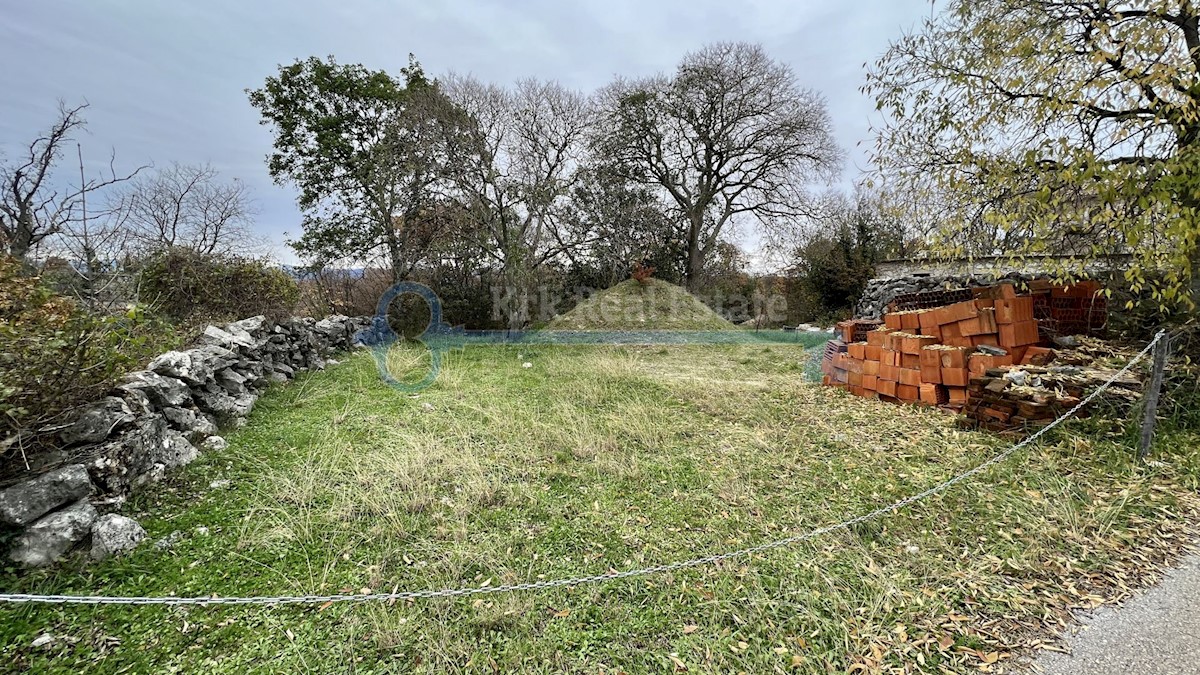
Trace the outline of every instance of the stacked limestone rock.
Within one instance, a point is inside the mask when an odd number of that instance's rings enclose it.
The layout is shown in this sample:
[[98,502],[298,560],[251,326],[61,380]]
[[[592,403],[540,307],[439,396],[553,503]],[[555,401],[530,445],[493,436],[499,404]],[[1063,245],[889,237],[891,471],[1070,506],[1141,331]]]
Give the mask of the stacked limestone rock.
[[9,557],[22,565],[37,566],[53,562],[90,536],[92,557],[102,558],[135,546],[146,534],[134,520],[114,514],[101,516],[93,504],[110,509],[120,505],[134,487],[160,479],[169,470],[191,463],[204,450],[224,447],[219,429],[240,426],[267,385],[286,381],[299,371],[325,368],[327,357],[354,346],[357,333],[371,324],[371,318],[352,318],[338,315],[319,320],[294,318],[277,324],[256,317],[205,330],[196,348],[165,353],[152,361],[147,369],[126,375],[110,396],[80,409],[71,423],[55,430],[62,449],[53,455],[60,467],[0,491],[0,523],[22,528]]
[[1017,283],[1029,281],[1033,276],[1017,273],[1007,274],[1001,277],[993,277],[985,275],[939,275],[924,273],[916,273],[911,275],[902,277],[871,279],[866,286],[856,308],[855,317],[870,319],[882,319],[889,303],[899,296],[977,286],[986,286],[1005,282]]

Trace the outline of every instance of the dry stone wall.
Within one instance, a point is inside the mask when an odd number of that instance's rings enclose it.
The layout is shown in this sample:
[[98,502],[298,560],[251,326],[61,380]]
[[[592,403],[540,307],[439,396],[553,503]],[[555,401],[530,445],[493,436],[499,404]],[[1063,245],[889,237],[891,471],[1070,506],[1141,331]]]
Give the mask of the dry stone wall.
[[145,370],[127,374],[110,395],[77,411],[71,422],[53,430],[62,448],[45,456],[30,478],[0,491],[0,524],[21,529],[8,554],[11,560],[30,567],[48,564],[90,540],[92,558],[103,558],[132,548],[146,537],[137,521],[115,513],[131,491],[195,460],[203,452],[226,446],[219,430],[240,427],[263,391],[271,384],[285,382],[301,371],[323,369],[331,356],[359,344],[358,333],[371,325],[371,318],[338,316],[317,320],[297,317],[277,324],[257,316],[220,327],[208,326],[196,346],[188,350],[167,352],[154,359]]
[[1008,274],[998,277],[988,274],[978,274],[952,275],[921,272],[900,276],[877,277],[868,282],[855,310],[855,317],[870,319],[881,319],[888,304],[898,296],[914,293],[920,293],[977,286],[985,286],[1008,282],[1015,283],[1028,281],[1040,275],[1034,273],[1028,274],[1021,272]]

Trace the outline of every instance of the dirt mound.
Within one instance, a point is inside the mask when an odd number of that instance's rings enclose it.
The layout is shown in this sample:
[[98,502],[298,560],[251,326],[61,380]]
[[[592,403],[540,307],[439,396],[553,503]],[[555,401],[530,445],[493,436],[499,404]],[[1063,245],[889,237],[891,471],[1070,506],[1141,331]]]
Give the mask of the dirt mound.
[[716,313],[685,289],[657,279],[649,279],[643,284],[631,279],[589,297],[569,312],[553,319],[546,327],[558,330],[601,330],[620,331],[643,330],[684,330],[713,331],[736,330],[735,326]]

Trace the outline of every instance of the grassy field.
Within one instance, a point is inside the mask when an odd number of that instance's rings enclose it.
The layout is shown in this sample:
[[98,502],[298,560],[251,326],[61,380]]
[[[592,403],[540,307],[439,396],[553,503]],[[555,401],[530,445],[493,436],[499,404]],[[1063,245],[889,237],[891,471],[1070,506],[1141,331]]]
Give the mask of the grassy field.
[[[9,591],[161,595],[346,593],[489,585],[589,574],[685,559],[784,537],[870,510],[969,469],[1005,446],[994,437],[960,430],[940,411],[871,402],[802,381],[808,353],[789,345],[646,347],[474,347],[454,352],[434,387],[414,396],[382,386],[369,355],[360,353],[326,372],[304,376],[262,398],[247,427],[229,435],[230,448],[210,455],[135,498],[129,507],[157,540],[179,533],[172,548],[142,547],[130,556],[91,566],[76,561],[54,570],[0,577]],[[669,574],[556,590],[459,599],[328,607],[230,608],[0,606],[0,667],[17,672],[257,672],[578,673],[919,671],[975,672],[1011,668],[1013,653],[1047,639],[1069,610],[1120,598],[1158,572],[1188,541],[1195,521],[1200,457],[1196,437],[1164,437],[1154,466],[1139,469],[1117,431],[1086,421],[946,493],[901,513],[765,555]],[[398,349],[393,367],[419,366],[420,356]],[[57,638],[48,648],[29,647],[43,633]]]

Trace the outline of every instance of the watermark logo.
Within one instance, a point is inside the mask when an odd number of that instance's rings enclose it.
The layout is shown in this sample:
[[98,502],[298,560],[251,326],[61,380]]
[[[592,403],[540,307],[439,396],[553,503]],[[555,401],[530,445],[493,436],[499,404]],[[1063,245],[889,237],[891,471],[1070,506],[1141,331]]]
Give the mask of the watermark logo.
[[[806,349],[824,343],[832,334],[775,329],[759,330],[739,328],[716,330],[631,329],[613,330],[473,330],[452,326],[444,321],[441,299],[429,286],[416,282],[401,282],[389,288],[379,299],[371,326],[359,332],[355,339],[370,348],[382,380],[390,386],[407,393],[415,393],[430,387],[439,376],[445,354],[451,350],[476,345],[615,345],[633,346],[676,345],[792,344]],[[406,338],[396,333],[388,319],[393,303],[403,295],[411,295],[423,300],[429,312],[429,320],[423,331],[414,337]],[[422,378],[416,381],[400,379],[392,370],[390,357],[397,346],[406,341],[419,343],[427,350],[429,362]],[[621,312],[641,311],[637,309],[594,307],[588,310],[604,321],[629,320],[629,316],[620,316]],[[665,311],[668,315],[675,308],[667,307]],[[767,304],[777,308],[781,303]]]

